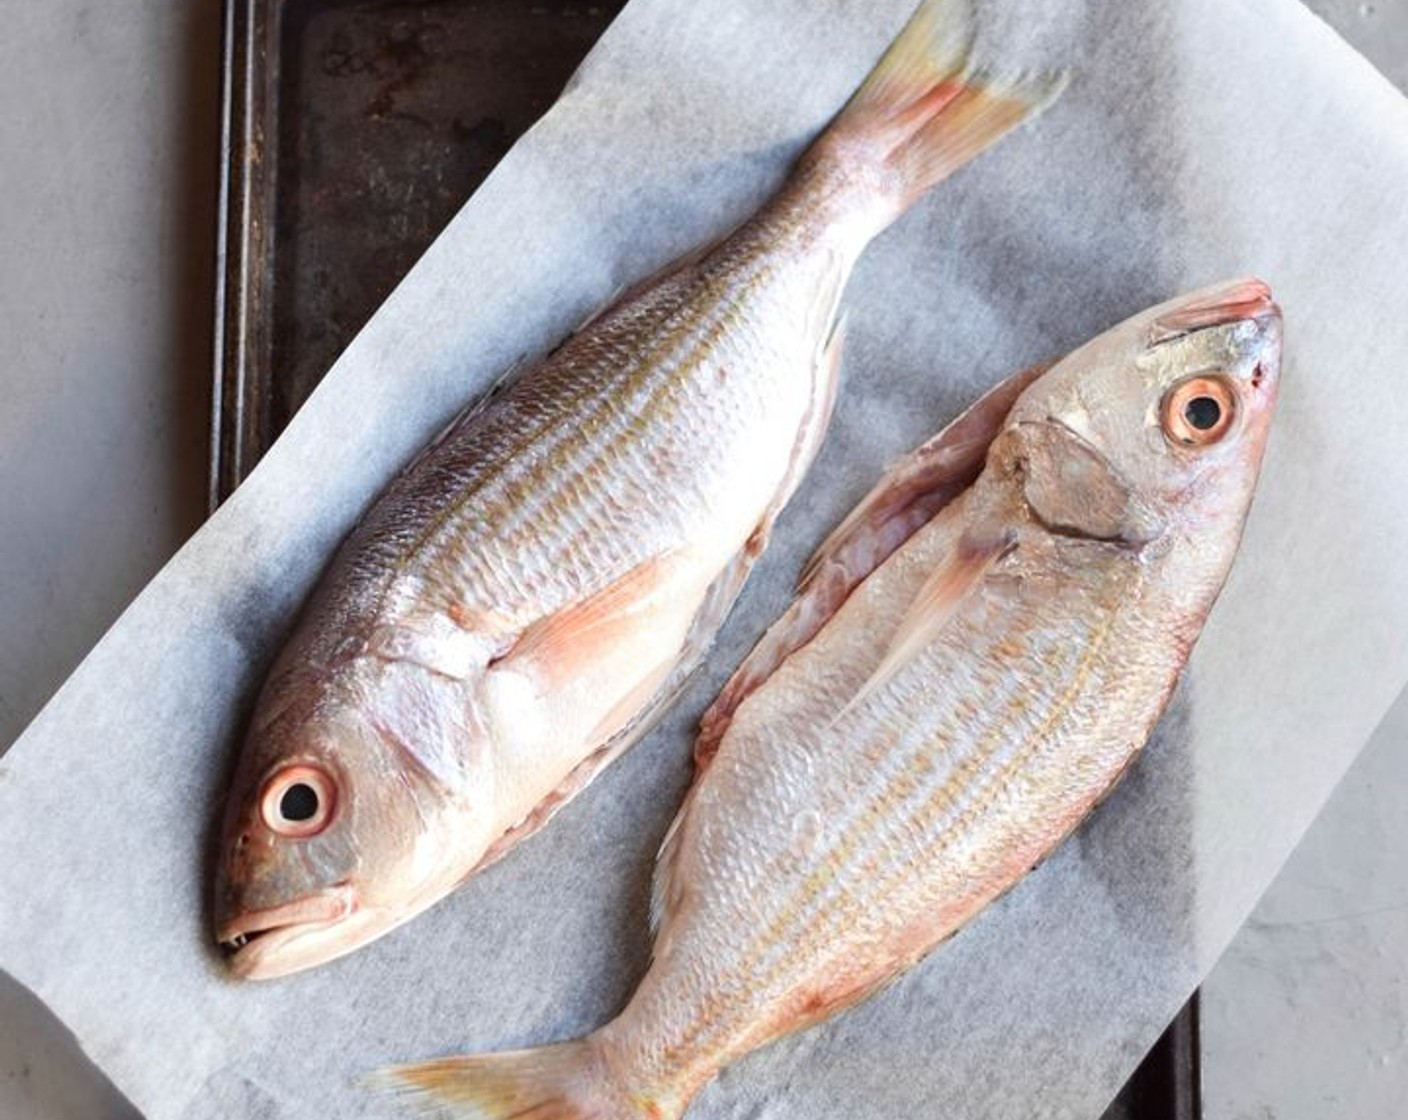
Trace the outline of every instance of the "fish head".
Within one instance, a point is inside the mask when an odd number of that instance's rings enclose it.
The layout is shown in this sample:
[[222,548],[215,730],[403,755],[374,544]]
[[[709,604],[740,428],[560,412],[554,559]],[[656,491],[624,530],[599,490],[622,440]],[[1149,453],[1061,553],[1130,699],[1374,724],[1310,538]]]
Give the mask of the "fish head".
[[251,725],[226,808],[218,858],[214,903],[216,940],[227,952],[231,972],[243,979],[270,979],[318,965],[350,952],[394,928],[448,893],[465,873],[458,852],[484,850],[489,837],[472,837],[462,799],[425,767],[408,760],[404,739],[388,727],[385,704],[357,689],[316,687],[302,680],[282,687],[272,678]]
[[1248,278],[1195,291],[1130,318],[1070,354],[1023,392],[1008,417],[1005,428],[1016,440],[1026,502],[1034,519],[1063,534],[1142,545],[1160,539],[1240,529],[1256,482],[1277,395],[1282,333],[1280,312],[1264,282]]

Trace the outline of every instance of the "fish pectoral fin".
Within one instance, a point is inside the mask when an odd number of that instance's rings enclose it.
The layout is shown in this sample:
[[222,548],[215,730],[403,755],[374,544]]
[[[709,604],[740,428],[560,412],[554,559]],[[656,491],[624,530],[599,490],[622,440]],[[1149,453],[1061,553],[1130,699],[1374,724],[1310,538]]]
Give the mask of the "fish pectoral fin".
[[457,430],[484,412],[510,388],[524,368],[524,360],[521,356],[499,374],[482,394],[468,403],[447,422],[440,430],[403,468],[398,478],[403,478],[412,474],[425,462],[432,458],[450,436]]
[[682,550],[673,550],[644,561],[601,590],[528,626],[505,652],[491,663],[491,667],[531,670],[531,675],[547,688],[568,680],[603,647],[620,637],[622,629],[637,625],[641,611],[648,610],[675,581],[683,557]]
[[554,790],[541,800],[520,822],[497,839],[469,874],[475,874],[507,853],[512,847],[543,827],[563,807],[595,779],[609,765],[644,737],[666,712],[694,673],[743,585],[754,558],[744,550],[731,562],[710,586],[680,650],[647,673],[607,713],[587,737],[602,744],[576,766]]
[[992,567],[1015,547],[1010,538],[1000,537],[988,542],[975,544],[966,538],[961,539],[953,557],[929,577],[921,587],[896,629],[879,664],[854,696],[837,715],[838,719],[886,684],[944,630],[970,595],[979,587]]

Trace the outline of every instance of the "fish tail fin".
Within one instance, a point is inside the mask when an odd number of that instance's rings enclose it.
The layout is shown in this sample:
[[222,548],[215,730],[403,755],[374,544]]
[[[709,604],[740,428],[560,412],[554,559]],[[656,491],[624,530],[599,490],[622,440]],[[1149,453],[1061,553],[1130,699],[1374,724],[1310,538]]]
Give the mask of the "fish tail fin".
[[402,1102],[414,1114],[466,1120],[616,1120],[679,1115],[668,1103],[634,1096],[614,1083],[591,1036],[581,1039],[530,1049],[442,1059],[384,1069],[371,1076],[372,1087]]
[[924,0],[868,77],[813,148],[814,158],[853,168],[857,161],[884,170],[882,190],[893,207],[886,220],[893,220],[930,189],[1052,103],[1066,85],[1065,73],[999,75],[990,69],[975,67],[971,60],[971,16],[967,0]]

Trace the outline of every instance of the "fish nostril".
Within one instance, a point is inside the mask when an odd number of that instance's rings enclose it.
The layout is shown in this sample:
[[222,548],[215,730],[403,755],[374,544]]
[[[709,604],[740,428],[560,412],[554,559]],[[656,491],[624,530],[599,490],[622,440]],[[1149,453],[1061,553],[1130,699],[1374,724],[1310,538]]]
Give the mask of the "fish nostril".
[[1251,386],[1255,389],[1259,389],[1264,381],[1264,368],[1259,362],[1254,369],[1251,379]]

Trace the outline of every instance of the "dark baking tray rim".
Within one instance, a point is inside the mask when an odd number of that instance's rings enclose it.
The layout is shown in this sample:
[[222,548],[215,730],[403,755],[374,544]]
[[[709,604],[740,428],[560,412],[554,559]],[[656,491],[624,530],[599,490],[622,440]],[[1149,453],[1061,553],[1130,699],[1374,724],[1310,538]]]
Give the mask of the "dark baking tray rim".
[[216,249],[212,401],[207,510],[212,514],[252,469],[260,428],[253,421],[253,372],[267,355],[261,352],[261,340],[267,337],[268,325],[261,316],[273,280],[269,244],[274,172],[265,145],[274,113],[270,78],[276,67],[277,34],[267,0],[222,0],[221,94]]

